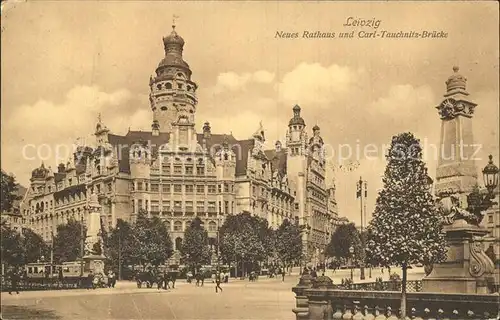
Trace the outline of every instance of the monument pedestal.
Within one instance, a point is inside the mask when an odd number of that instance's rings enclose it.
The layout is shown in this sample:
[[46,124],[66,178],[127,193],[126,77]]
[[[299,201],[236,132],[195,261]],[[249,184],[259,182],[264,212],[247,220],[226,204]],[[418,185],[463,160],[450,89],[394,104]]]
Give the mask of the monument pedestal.
[[93,271],[94,275],[100,274],[105,275],[105,264],[104,262],[106,258],[102,255],[88,255],[83,257],[84,262],[86,267]]
[[477,237],[481,237],[489,233],[486,229],[468,223],[464,220],[460,219],[453,222],[453,224],[443,228],[446,233],[446,241],[449,247],[446,261],[442,263],[434,265],[431,273],[422,280],[422,292],[450,293],[481,294],[489,293],[488,287],[488,283],[492,281],[495,268],[493,263],[483,251],[483,244],[479,241],[474,240]]

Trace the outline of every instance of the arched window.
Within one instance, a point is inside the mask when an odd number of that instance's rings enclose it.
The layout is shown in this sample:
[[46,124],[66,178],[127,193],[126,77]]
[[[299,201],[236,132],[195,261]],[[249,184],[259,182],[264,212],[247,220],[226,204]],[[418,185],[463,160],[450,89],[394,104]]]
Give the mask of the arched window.
[[177,237],[175,240],[175,248],[176,250],[180,250],[182,246],[183,239],[181,237]]
[[215,232],[217,229],[216,222],[212,221],[210,221],[208,225],[208,231],[211,232]]
[[174,231],[178,231],[176,232],[182,231],[182,222],[180,221],[175,221],[174,224]]
[[165,88],[168,89],[172,89],[172,84],[169,82],[168,81],[165,85]]
[[226,162],[229,158],[228,154],[226,153],[224,153],[224,160],[226,160]]
[[165,220],[164,222],[166,227],[169,232],[170,232],[171,228],[171,224],[169,220]]
[[157,85],[157,89],[160,90],[161,90],[162,85],[161,84],[161,83]]

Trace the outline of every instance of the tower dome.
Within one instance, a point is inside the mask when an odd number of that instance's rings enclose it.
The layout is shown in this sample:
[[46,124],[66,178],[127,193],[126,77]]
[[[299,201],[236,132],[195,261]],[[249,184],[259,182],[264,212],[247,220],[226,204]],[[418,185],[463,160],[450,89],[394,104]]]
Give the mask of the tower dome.
[[466,81],[467,81],[466,77],[465,77],[459,73],[458,74],[459,69],[458,65],[453,67],[454,74],[451,75],[445,83],[446,83],[448,93],[449,92],[455,90],[461,90],[465,91],[466,89]]
[[305,122],[303,118],[300,115],[300,113],[301,109],[299,105],[295,105],[293,108],[293,112],[294,114],[293,118],[289,121],[289,126],[294,125],[300,125],[305,126]]
[[184,39],[180,36],[179,36],[175,30],[175,25],[172,25],[172,31],[169,36],[163,38],[164,47],[165,53],[165,57],[159,62],[158,68],[167,67],[180,67],[185,69],[189,69],[189,65],[184,61],[182,57],[183,47],[185,43]]

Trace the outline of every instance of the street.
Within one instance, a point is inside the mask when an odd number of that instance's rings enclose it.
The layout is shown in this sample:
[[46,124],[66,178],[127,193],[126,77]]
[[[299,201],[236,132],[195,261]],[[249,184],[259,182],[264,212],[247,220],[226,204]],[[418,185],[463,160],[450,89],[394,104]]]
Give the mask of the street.
[[[22,292],[18,295],[2,294],[2,319],[150,319],[289,319],[293,316],[292,309],[295,305],[295,295],[290,289],[298,283],[298,274],[286,276],[284,283],[280,277],[271,279],[262,277],[256,282],[231,279],[228,284],[222,284],[224,292],[215,294],[215,285],[210,280],[206,281],[204,287],[196,287],[194,283],[189,284],[182,280],[176,283],[176,289],[166,291],[157,289],[137,288],[134,282],[120,281],[114,289],[43,291]],[[332,277],[334,283],[340,283],[342,278],[350,277],[350,270],[339,270],[334,273],[327,270],[327,275]],[[411,269],[409,273],[409,279],[420,279],[422,275],[419,269]],[[371,271],[373,279],[368,279],[368,269],[366,281],[374,281],[374,278],[382,275],[379,269]],[[354,281],[359,283],[359,269],[354,274]],[[388,277],[387,269],[384,273],[384,280]],[[393,272],[400,273],[399,269],[394,268]]]

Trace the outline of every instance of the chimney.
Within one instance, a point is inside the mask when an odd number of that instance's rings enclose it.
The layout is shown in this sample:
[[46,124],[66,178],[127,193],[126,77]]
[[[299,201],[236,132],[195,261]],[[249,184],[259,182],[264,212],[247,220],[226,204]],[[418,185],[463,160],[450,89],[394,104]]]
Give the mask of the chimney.
[[282,145],[280,141],[278,141],[280,140],[276,141],[275,146],[275,150],[276,152],[280,152],[282,149]]
[[203,135],[204,139],[210,139],[211,133],[211,128],[209,123],[208,121],[204,123],[203,130]]
[[152,135],[154,136],[158,136],[159,134],[160,126],[158,121],[156,120],[154,120],[152,126]]
[[58,173],[65,173],[66,169],[64,164],[62,163],[60,163],[58,167]]

